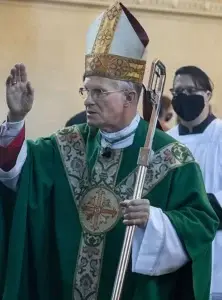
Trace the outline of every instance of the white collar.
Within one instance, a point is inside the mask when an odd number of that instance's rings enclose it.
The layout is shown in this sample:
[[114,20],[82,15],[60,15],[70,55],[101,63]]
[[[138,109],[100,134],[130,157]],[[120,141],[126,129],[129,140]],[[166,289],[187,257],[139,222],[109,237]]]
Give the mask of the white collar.
[[140,119],[140,115],[137,113],[136,115],[128,126],[121,130],[117,132],[108,133],[103,131],[100,131],[102,137],[101,141],[102,147],[106,147],[115,148],[115,144],[126,141],[124,140],[129,140],[129,137],[132,141],[132,136],[134,139],[135,132],[138,126]]

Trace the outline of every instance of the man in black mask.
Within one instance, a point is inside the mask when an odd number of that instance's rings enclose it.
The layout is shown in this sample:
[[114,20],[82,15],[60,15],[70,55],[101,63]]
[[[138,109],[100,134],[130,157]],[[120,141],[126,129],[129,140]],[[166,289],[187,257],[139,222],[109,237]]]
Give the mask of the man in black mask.
[[190,149],[200,166],[202,171],[209,200],[218,216],[220,220],[220,225],[213,243],[213,256],[212,275],[211,290],[212,300],[222,300],[222,211],[222,121],[215,117],[211,112],[210,106],[209,102],[212,96],[213,89],[213,85],[206,73],[196,66],[184,66],[176,71],[171,92],[173,96],[172,103],[173,108],[179,118],[180,122],[177,126],[168,131],[169,134],[184,144]]

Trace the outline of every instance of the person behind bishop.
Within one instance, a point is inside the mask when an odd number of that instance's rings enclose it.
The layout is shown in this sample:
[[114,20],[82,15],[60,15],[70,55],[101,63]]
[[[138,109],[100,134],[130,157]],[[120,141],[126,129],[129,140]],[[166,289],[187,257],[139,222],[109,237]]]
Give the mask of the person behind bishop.
[[78,124],[82,124],[87,122],[86,111],[84,110],[80,112],[73,116],[69,119],[66,121],[65,126],[66,127],[67,127]]
[[174,110],[178,115],[180,119],[180,124],[168,131],[168,134],[187,146],[199,164],[202,172],[209,201],[214,209],[220,221],[219,227],[213,245],[213,254],[212,277],[211,292],[212,300],[222,299],[222,247],[222,121],[212,113],[210,102],[213,92],[213,84],[207,74],[201,69],[196,66],[189,65],[179,68],[175,73],[172,90],[173,98],[172,102]]
[[[25,117],[32,107],[34,93],[24,65],[18,64],[12,69],[6,83],[6,97],[9,110],[7,121],[1,125],[0,216],[0,294],[4,300],[80,300],[100,300],[111,299],[112,291],[126,226],[136,225],[136,230],[133,240],[132,253],[123,288],[121,300],[163,300],[182,299],[209,300],[209,292],[211,276],[211,245],[219,222],[208,201],[199,167],[187,148],[159,130],[155,132],[152,157],[142,194],[142,199],[138,200],[132,199],[137,171],[137,159],[140,149],[144,144],[149,124],[138,115],[137,109],[146,63],[143,56],[149,40],[145,31],[136,19],[122,3],[116,2],[98,17],[89,28],[85,60],[85,80],[80,92],[86,106],[87,124],[72,126],[61,130],[47,138],[40,138],[35,142],[25,139]],[[108,145],[111,150],[110,156],[104,155],[103,150]]]

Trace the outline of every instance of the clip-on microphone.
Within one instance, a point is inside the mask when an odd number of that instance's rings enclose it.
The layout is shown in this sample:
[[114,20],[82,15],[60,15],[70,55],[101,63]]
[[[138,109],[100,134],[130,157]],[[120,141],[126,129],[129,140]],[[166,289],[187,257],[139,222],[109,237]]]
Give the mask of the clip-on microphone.
[[102,149],[102,156],[106,158],[110,158],[112,153],[112,149],[110,147],[106,147]]

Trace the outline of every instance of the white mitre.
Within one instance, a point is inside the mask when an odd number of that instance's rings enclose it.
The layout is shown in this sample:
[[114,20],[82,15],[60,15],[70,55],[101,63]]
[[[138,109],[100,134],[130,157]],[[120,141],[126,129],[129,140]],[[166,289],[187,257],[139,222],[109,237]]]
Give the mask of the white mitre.
[[120,80],[129,81],[142,84],[145,71],[146,62],[143,58],[149,39],[144,29],[136,19],[122,3],[117,2],[109,8],[98,17],[90,26],[87,36],[85,63],[85,77],[93,76],[97,76]]

